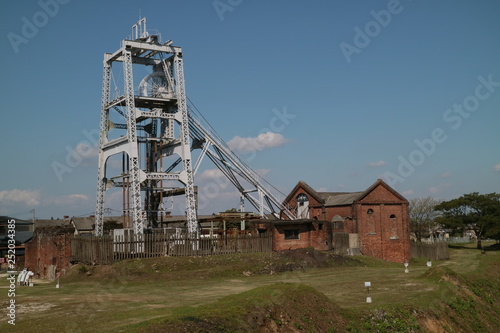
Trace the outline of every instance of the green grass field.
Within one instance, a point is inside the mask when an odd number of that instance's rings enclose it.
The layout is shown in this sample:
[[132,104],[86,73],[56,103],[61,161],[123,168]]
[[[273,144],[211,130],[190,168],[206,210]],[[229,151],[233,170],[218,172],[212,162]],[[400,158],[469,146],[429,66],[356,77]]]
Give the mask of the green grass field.
[[[246,254],[211,257],[183,258],[159,258],[126,261],[107,267],[75,266],[61,281],[59,289],[54,282],[37,284],[33,287],[16,287],[16,326],[9,325],[5,310],[1,311],[0,332],[125,332],[154,331],[153,327],[166,323],[182,325],[186,318],[212,317],[222,322],[231,318],[241,318],[246,312],[269,303],[291,302],[283,299],[283,295],[295,294],[300,285],[314,288],[338,308],[345,322],[334,331],[368,332],[377,330],[376,321],[372,316],[377,313],[397,313],[402,309],[412,309],[416,319],[420,310],[425,318],[430,317],[427,330],[434,324],[443,326],[442,332],[451,331],[461,323],[459,316],[487,323],[472,327],[488,332],[489,313],[478,314],[476,308],[486,306],[489,301],[498,304],[498,294],[491,294],[500,284],[497,273],[500,262],[500,251],[488,251],[485,256],[470,243],[450,249],[451,260],[433,263],[433,268],[427,268],[425,259],[411,260],[408,273],[404,273],[404,266],[367,257],[351,257],[344,260],[324,260],[315,268],[302,268],[307,258],[280,257],[276,254]],[[2,279],[0,287],[2,310],[8,305],[6,279]],[[415,318],[405,322],[416,330],[426,331],[425,320],[418,325]],[[372,304],[365,303],[367,291],[363,283],[367,281],[371,282]],[[308,319],[304,317],[304,322],[294,324],[298,331],[307,331]],[[286,283],[291,289],[287,291],[280,283]],[[282,290],[273,295],[272,290]],[[237,320],[227,325],[237,325]],[[440,316],[447,317],[440,322]],[[402,331],[409,327],[402,325]]]

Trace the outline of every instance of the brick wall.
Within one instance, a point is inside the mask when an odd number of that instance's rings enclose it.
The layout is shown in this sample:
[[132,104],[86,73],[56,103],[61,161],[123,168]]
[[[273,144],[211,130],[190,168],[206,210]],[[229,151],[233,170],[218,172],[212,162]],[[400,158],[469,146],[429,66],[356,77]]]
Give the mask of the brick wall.
[[384,260],[401,263],[409,260],[410,239],[409,234],[409,224],[408,207],[407,203],[400,202],[399,204],[394,203],[388,204],[357,204],[355,208],[355,213],[358,223],[358,230],[361,248],[363,254],[380,258]]
[[348,206],[343,206],[327,207],[326,218],[327,221],[332,221],[332,220],[335,215],[339,215],[344,218],[348,216],[352,216],[352,206],[350,205],[346,205]]
[[[332,238],[331,227],[331,223],[315,222],[305,222],[302,224],[278,225],[272,227],[273,233],[273,251],[291,250],[309,247],[313,247],[318,250],[327,250],[331,249]],[[294,234],[294,232],[298,232],[298,238],[286,238],[288,232],[289,236]]]
[[36,277],[52,280],[56,279],[60,275],[64,274],[67,268],[71,265],[69,259],[71,256],[71,242],[74,232],[74,228],[48,227],[46,228],[40,228],[35,230],[32,240],[26,244],[25,266],[34,272]]
[[[335,232],[343,232],[359,235],[359,245],[363,254],[380,258],[384,260],[402,263],[408,260],[410,256],[409,218],[408,209],[408,201],[380,179],[363,193],[351,204],[332,206],[325,206],[315,199],[314,190],[309,189],[310,193],[305,190],[309,186],[299,182],[287,198],[293,208],[296,204],[295,199],[301,192],[309,196],[309,218],[327,221],[331,221],[335,215],[341,216],[345,220],[335,225]],[[320,233],[309,231],[308,238],[299,240],[284,240],[282,235],[274,241],[283,242],[280,248],[296,248],[310,246],[322,248],[321,238],[326,244],[326,238]],[[371,214],[368,214],[368,209],[371,209]]]

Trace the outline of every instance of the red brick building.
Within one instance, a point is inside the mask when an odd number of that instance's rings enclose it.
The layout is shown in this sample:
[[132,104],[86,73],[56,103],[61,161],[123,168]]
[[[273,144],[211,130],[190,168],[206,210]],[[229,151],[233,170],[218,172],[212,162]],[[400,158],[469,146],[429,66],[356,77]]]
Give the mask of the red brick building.
[[70,259],[72,254],[71,243],[75,230],[71,227],[68,226],[64,227],[45,227],[36,229],[32,240],[26,244],[25,265],[38,277],[51,280],[55,280],[58,276],[63,275],[67,269],[71,266]]
[[[357,240],[357,245],[362,254],[380,258],[384,260],[402,263],[410,259],[410,239],[408,201],[383,181],[379,179],[365,191],[359,192],[317,192],[304,182],[300,181],[285,199],[285,203],[297,212],[297,218],[331,222],[333,234],[333,248],[335,248],[335,233],[345,233],[358,236],[350,238]],[[321,243],[328,244],[329,238],[324,238]],[[285,237],[278,242],[287,243]],[[286,248],[287,244],[277,246]],[[290,246],[293,242],[288,242]]]
[[259,231],[260,233],[268,231],[272,233],[273,241],[273,251],[291,250],[312,247],[318,250],[328,250],[332,249],[332,224],[326,221],[322,221],[309,219],[302,219],[300,220],[267,220],[251,221],[253,232]]

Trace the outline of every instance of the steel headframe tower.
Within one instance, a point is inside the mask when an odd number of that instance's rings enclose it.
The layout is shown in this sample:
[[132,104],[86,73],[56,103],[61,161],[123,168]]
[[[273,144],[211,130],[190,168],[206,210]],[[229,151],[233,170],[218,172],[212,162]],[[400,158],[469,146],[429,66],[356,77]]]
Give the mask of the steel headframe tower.
[[[100,127],[100,145],[98,175],[95,233],[102,236],[105,192],[111,187],[121,187],[123,194],[123,214],[132,218],[134,232],[138,235],[144,233],[145,227],[156,226],[158,216],[163,210],[163,199],[173,195],[185,194],[188,233],[194,234],[198,231],[196,200],[191,159],[189,123],[184,80],[182,49],[172,45],[172,41],[161,43],[159,35],[149,35],[146,29],[146,19],[143,18],[132,27],[132,38],[122,41],[120,49],[113,53],[104,55],[104,62]],[[116,62],[121,62],[123,67],[123,91],[116,87],[119,95],[111,97],[111,83],[114,79],[112,67]],[[113,177],[108,177],[107,159],[115,155],[122,155],[122,173]],[[143,78],[138,87],[138,92],[134,91],[133,69],[142,66],[152,67],[152,73]],[[164,159],[175,154],[181,160],[180,167],[175,170],[177,164],[163,167]],[[120,137],[118,130],[126,132]],[[141,191],[146,193],[142,198]]]

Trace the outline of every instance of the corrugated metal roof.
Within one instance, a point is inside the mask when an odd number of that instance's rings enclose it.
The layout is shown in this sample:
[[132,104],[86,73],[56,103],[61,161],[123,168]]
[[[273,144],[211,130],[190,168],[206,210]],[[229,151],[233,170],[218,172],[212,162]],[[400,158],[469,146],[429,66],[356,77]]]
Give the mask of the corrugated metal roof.
[[331,206],[350,205],[360,197],[364,192],[352,192],[348,193],[344,192],[318,192],[318,195],[322,197],[326,206]]
[[73,217],[72,221],[76,230],[81,231],[89,231],[94,229],[94,218],[92,217]]
[[[15,235],[15,244],[17,245],[22,244],[30,240],[33,236],[33,232],[31,231],[17,231]],[[7,245],[10,238],[8,235],[0,235],[0,244],[5,245]]]
[[28,225],[33,224],[33,222],[22,220],[15,218],[7,216],[0,216],[0,225],[8,224],[8,221],[13,219],[14,221],[15,219],[15,223],[21,225]]

